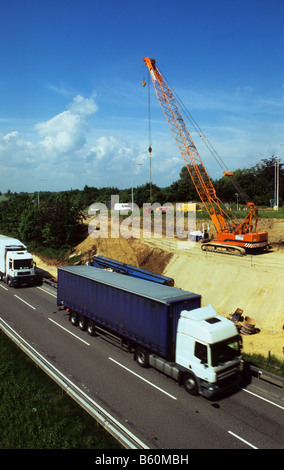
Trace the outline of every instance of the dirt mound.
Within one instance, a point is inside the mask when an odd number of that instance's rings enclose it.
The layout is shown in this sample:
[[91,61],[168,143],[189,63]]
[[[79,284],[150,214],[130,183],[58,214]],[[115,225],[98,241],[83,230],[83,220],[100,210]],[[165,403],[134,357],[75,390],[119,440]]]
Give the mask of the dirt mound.
[[43,278],[46,278],[52,280],[57,280],[57,267],[62,264],[56,261],[58,260],[51,260],[44,257],[40,257],[34,254],[33,253],[33,258],[36,264],[36,271],[39,276]]
[[166,267],[173,255],[174,254],[163,250],[159,248],[151,248],[147,245],[139,240],[135,239],[130,239],[129,244],[135,253],[137,258],[138,266],[143,269],[148,270],[154,273],[159,274],[163,274]]
[[83,241],[83,242],[76,247],[75,254],[78,255],[82,255],[81,260],[82,265],[89,260],[95,255],[100,255],[119,261],[136,266],[139,266],[136,255],[134,251],[126,239],[122,238],[99,238],[95,239],[89,236]]
[[283,251],[284,245],[284,220],[282,219],[259,219],[258,224],[258,230],[263,231],[267,231],[268,233],[268,239],[271,246],[275,249],[282,249]]
[[172,254],[159,248],[151,248],[137,239],[129,238],[130,239],[118,238],[102,238],[94,239],[90,236],[76,247],[74,254],[81,255],[81,263],[84,264],[95,255],[100,255],[128,264],[145,269],[157,274],[162,274],[172,256]]
[[[101,238],[95,239],[89,236],[85,240],[78,245],[70,257],[81,255],[80,264],[84,264],[92,259],[94,255],[99,255],[103,256],[150,271],[157,274],[162,274],[171,258],[174,254],[156,247],[150,248],[149,246],[137,239],[111,238]],[[38,270],[41,270],[42,275],[47,274],[43,277],[47,277],[48,273],[54,278],[57,279],[57,267],[71,263],[65,262],[65,263],[33,255],[37,265]]]

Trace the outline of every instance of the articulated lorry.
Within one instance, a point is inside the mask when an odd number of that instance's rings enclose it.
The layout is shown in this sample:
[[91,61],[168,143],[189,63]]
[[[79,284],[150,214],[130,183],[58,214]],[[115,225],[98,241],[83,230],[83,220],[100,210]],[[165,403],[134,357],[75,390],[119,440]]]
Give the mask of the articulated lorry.
[[35,266],[32,255],[27,251],[27,247],[23,243],[16,239],[2,235],[0,235],[0,279],[3,280],[11,287],[27,284],[33,284],[36,279]]
[[208,398],[215,396],[219,392],[234,387],[239,383],[241,366],[241,351],[238,331],[233,322],[217,314],[212,306],[201,307],[201,296],[187,291],[88,266],[58,267],[57,305],[68,312],[71,323],[83,330],[87,330],[90,335],[94,335],[101,329],[119,338],[122,346],[127,347],[142,368],[151,366],[171,377],[183,385],[190,394],[195,395],[199,394]]

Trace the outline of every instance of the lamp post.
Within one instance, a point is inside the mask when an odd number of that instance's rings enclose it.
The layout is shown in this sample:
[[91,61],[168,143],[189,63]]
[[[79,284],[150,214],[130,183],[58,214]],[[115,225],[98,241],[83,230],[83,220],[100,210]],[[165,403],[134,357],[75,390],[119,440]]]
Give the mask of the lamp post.
[[278,212],[279,206],[279,175],[280,159],[279,159],[275,161],[275,179],[274,198],[275,202],[274,210],[277,210]]
[[[274,205],[275,203],[274,210],[278,211],[279,207],[279,182],[280,164],[280,158],[277,158],[275,162],[275,180],[274,199]],[[284,144],[280,144],[280,146],[284,146]]]

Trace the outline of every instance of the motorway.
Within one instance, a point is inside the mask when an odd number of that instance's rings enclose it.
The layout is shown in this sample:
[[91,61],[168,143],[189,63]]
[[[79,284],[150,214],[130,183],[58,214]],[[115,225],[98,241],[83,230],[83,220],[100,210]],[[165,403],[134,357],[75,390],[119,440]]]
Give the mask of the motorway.
[[143,443],[145,449],[284,449],[284,400],[280,397],[273,397],[255,388],[250,384],[221,399],[212,401],[190,395],[174,381],[153,369],[141,369],[133,359],[133,355],[123,350],[105,337],[99,335],[92,337],[70,323],[66,312],[58,309],[56,302],[56,289],[44,284],[37,287],[10,288],[0,282],[0,318],[86,394],[115,419],[125,427]]

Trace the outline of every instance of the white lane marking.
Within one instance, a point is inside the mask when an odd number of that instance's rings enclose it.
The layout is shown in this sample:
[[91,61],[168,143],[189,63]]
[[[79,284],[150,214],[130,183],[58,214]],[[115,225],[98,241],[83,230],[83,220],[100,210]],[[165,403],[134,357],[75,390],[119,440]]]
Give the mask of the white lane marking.
[[14,296],[20,300],[31,308],[35,310],[36,310],[36,308],[24,300],[18,296],[14,294]]
[[271,401],[252,392],[243,388],[240,389],[256,397],[273,405],[283,410],[284,410],[284,407]]
[[[107,429],[113,428],[113,423],[122,431],[137,442],[141,447],[145,449],[150,449],[141,441],[129,430],[117,420],[108,412],[73,382],[43,356],[25,340],[0,317],[0,324],[3,323],[9,330],[13,332],[14,336],[13,340],[17,339],[17,342],[23,345],[27,345],[30,350],[35,353],[36,357],[40,359],[44,363],[48,365],[49,371],[53,371],[57,376],[61,380],[63,388],[70,391],[70,387],[80,393],[76,396],[78,397],[79,395],[85,397],[86,400],[91,403],[95,410],[96,415],[100,417],[100,423],[103,419],[103,425],[106,425]],[[109,423],[107,422],[105,417],[103,418],[101,413],[105,415],[109,421]],[[47,369],[43,367],[43,371]],[[77,402],[80,404],[80,400]]]
[[1,284],[0,283],[0,287],[7,291],[9,289],[7,288]]
[[175,400],[177,400],[177,398],[167,392],[154,384],[150,382],[144,378],[134,372],[112,358],[110,356],[109,359],[132,374],[150,385],[155,388],[157,389],[171,398]]
[[231,431],[228,431],[228,433],[232,435],[236,438],[240,440],[246,444],[254,449],[258,449],[258,448],[242,438],[236,434]]
[[54,294],[40,287],[36,287],[39,289],[52,296],[56,298],[57,298],[57,295]]
[[90,346],[90,343],[87,342],[82,339],[58,323],[53,320],[54,319],[49,318],[48,319],[62,329],[67,332],[71,335],[75,337],[77,339],[89,346]]

